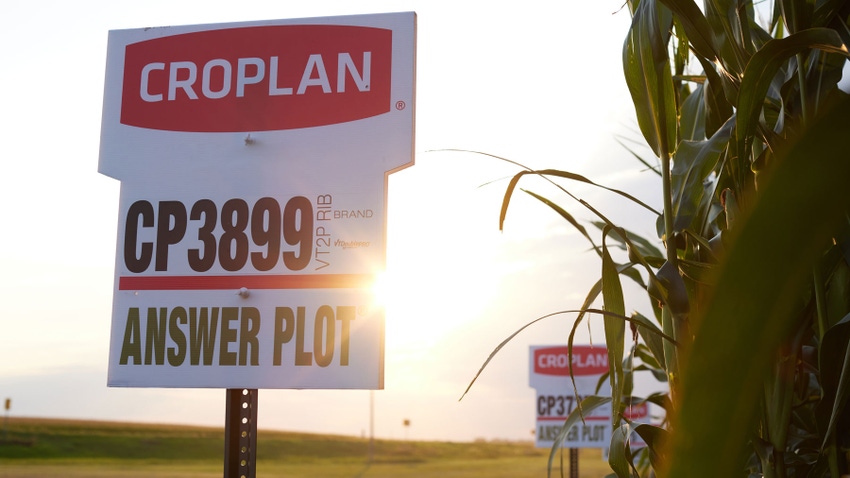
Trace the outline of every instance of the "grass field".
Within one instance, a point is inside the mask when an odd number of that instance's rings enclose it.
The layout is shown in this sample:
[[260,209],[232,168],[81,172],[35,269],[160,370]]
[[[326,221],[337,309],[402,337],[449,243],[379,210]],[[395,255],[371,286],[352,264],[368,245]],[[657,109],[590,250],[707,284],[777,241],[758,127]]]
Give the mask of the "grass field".
[[[46,419],[9,418],[7,435],[0,432],[0,478],[71,477],[168,478],[223,477],[224,431],[218,428]],[[372,463],[368,461],[369,443],[367,439],[348,437],[261,430],[257,434],[257,477],[316,478],[394,478],[417,477],[464,478],[478,477],[501,478],[546,477],[549,449],[537,449],[530,443],[485,442],[463,443],[375,440]],[[579,475],[583,478],[601,478],[611,472],[598,450],[581,450]],[[557,467],[551,476],[562,476]]]

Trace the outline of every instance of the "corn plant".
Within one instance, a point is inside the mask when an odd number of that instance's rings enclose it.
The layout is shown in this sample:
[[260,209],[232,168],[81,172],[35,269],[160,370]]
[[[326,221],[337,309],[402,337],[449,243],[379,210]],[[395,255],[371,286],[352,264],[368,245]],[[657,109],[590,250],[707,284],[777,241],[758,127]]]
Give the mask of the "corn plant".
[[[622,62],[641,134],[655,158],[641,161],[662,178],[656,226],[659,242],[642,238],[610,220],[606,213],[579,199],[571,206],[562,205],[537,192],[527,191],[582,233],[601,260],[601,276],[580,307],[568,340],[569,345],[581,320],[602,316],[609,354],[611,397],[590,398],[566,420],[563,433],[589,409],[609,400],[614,405],[609,460],[614,477],[689,476],[839,477],[850,473],[850,413],[846,409],[850,387],[850,102],[839,86],[850,43],[850,2],[842,0],[776,0],[759,4],[734,0],[706,0],[701,8],[691,0],[642,0],[626,2],[633,20],[624,42]],[[499,225],[503,226],[512,197],[524,176],[542,176],[567,193],[571,181],[596,184],[574,171],[524,169],[512,178],[505,193]],[[624,417],[628,404],[645,399],[665,407],[667,419],[660,425],[632,424]],[[633,374],[646,369],[667,383],[669,392],[641,398],[632,397]],[[652,315],[627,311],[621,280],[635,282],[651,298]],[[570,208],[589,210],[601,240],[596,241]],[[648,445],[638,453],[628,446],[634,432]],[[626,201],[638,201],[624,191],[612,190]],[[615,254],[618,248],[628,251],[623,259]]]

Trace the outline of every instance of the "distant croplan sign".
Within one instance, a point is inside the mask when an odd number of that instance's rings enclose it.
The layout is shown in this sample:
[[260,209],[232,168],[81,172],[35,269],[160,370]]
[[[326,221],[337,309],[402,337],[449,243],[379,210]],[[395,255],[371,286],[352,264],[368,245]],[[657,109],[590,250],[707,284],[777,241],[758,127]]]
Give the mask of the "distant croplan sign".
[[99,172],[121,181],[108,378],[109,387],[298,388],[375,389],[383,388],[384,310],[372,300],[374,278],[385,266],[387,176],[413,164],[415,93],[415,13],[400,13],[110,31],[109,36],[99,164]]
[[[536,425],[535,429],[536,447],[551,447],[560,432],[567,417],[577,406],[578,402],[591,395],[601,395],[610,394],[610,385],[606,379],[598,393],[596,389],[600,379],[609,370],[607,349],[603,346],[573,345],[571,357],[567,346],[531,346],[530,351],[530,368],[529,383],[536,391]],[[611,419],[612,407],[607,404],[585,415],[583,423],[579,423],[569,430],[563,443],[564,448],[604,448],[609,446],[611,435]],[[573,389],[570,377],[570,367],[572,367],[575,384]]]
[[[581,400],[591,395],[610,396],[610,382],[606,379],[600,385],[600,379],[610,371],[606,346],[573,345],[571,355],[569,347],[560,345],[546,346],[530,346],[529,385],[536,390],[536,411],[535,428],[536,446],[549,448],[553,446],[567,418]],[[612,405],[608,403],[584,415],[583,421],[576,424],[567,432],[561,446],[567,448],[606,448],[610,445],[612,430]],[[646,422],[649,418],[648,406],[646,402],[628,406],[624,414],[628,420]],[[635,448],[646,445],[635,435],[630,441],[630,447]],[[573,376],[571,381],[570,368]]]

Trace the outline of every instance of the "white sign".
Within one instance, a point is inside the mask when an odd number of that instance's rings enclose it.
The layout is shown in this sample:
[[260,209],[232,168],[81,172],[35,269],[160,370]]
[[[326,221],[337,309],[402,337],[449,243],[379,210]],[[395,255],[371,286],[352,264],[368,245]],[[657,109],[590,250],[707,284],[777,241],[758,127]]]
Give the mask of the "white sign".
[[[573,345],[571,360],[567,346],[531,346],[530,351],[530,366],[529,385],[536,389],[536,421],[535,434],[537,447],[552,447],[566,419],[581,400],[590,395],[610,396],[610,384],[606,379],[597,394],[596,388],[601,376],[608,371],[608,360],[607,349],[603,346]],[[585,414],[583,423],[579,423],[570,429],[563,443],[564,448],[604,448],[609,446],[611,437],[611,418],[612,408],[610,403]],[[570,364],[572,366],[575,383],[575,391],[570,380]]]
[[384,311],[373,303],[372,283],[385,264],[387,174],[413,164],[413,137],[416,16],[413,12],[390,14],[111,31],[109,37],[99,171],[121,181],[117,251],[108,384],[114,386],[257,388],[383,388]]

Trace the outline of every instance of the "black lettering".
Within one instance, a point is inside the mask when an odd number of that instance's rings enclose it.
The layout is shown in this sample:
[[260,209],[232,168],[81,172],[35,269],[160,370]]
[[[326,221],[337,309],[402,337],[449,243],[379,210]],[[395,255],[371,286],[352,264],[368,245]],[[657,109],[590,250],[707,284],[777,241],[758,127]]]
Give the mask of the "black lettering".
[[280,366],[282,362],[282,346],[290,341],[294,335],[295,315],[292,309],[288,307],[276,307],[275,312],[274,350],[273,355],[273,366]]
[[142,243],[140,249],[139,254],[137,257],[138,241],[138,232],[140,219],[142,227],[154,227],[154,214],[153,207],[149,201],[140,200],[133,203],[128,209],[125,225],[124,244],[124,261],[127,268],[130,272],[137,273],[144,272],[149,266],[153,256],[153,243],[147,242]]
[[286,203],[283,213],[283,237],[287,244],[298,247],[298,252],[286,251],[282,254],[283,262],[287,269],[295,271],[305,269],[312,258],[313,242],[313,208],[308,198],[301,196],[294,196]]
[[212,365],[217,331],[219,311],[218,307],[211,308],[189,308],[189,317],[190,365],[200,365],[201,354],[203,354],[203,365]]
[[184,307],[176,307],[171,312],[169,318],[169,334],[175,345],[174,347],[168,347],[168,361],[171,366],[180,366],[185,359],[186,353],[186,336],[180,326],[187,324],[187,313]]
[[163,307],[160,311],[159,317],[157,317],[157,308],[148,308],[145,342],[145,364],[149,366],[154,358],[156,365],[163,365],[165,357],[166,324],[167,314],[167,309]]
[[325,251],[318,251],[318,250],[314,253],[316,254],[316,258],[315,258],[317,263],[321,263],[322,265],[316,268],[315,270],[320,270],[324,268],[329,266],[329,262],[323,260],[318,257],[319,254],[326,254],[329,252]]
[[251,239],[257,246],[266,247],[266,252],[251,252],[251,263],[257,271],[268,271],[278,264],[281,250],[281,224],[282,220],[280,206],[274,198],[265,197],[258,200],[255,204],[251,216]]
[[119,364],[126,365],[131,357],[133,358],[133,365],[139,365],[142,360],[140,329],[140,317],[138,308],[129,308],[128,313],[121,353],[120,357]]
[[308,366],[312,365],[312,353],[304,351],[305,307],[297,307],[296,312],[296,343],[295,366]]
[[342,306],[337,308],[337,320],[340,321],[341,331],[340,366],[349,366],[350,334],[350,322],[356,318],[356,308],[353,306]]
[[314,326],[314,344],[313,351],[315,358],[316,364],[322,367],[327,367],[332,361],[334,353],[335,339],[335,324],[333,307],[322,305],[317,311]]
[[189,249],[188,254],[188,259],[190,267],[195,271],[200,272],[206,272],[214,265],[216,257],[217,245],[217,241],[213,233],[217,223],[217,208],[214,202],[208,199],[203,199],[196,202],[193,206],[190,215],[190,219],[194,221],[200,220],[203,216],[203,224],[198,229],[198,239],[203,246],[203,252],[199,249]]
[[243,199],[230,199],[222,205],[221,224],[223,231],[219,241],[219,261],[223,269],[233,272],[242,269],[247,262],[249,249],[248,238],[246,232],[249,222],[249,207]]
[[235,307],[223,307],[221,314],[222,318],[221,320],[222,324],[220,338],[219,365],[226,366],[235,366],[237,363],[237,353],[228,351],[228,344],[236,341],[237,337],[237,333],[236,329],[230,328],[229,323],[234,320],[238,320],[239,309]]
[[156,225],[156,265],[155,269],[159,271],[164,271],[168,270],[168,247],[179,242],[186,233],[186,209],[180,201],[163,201],[159,203],[159,210]]
[[250,349],[251,365],[255,366],[259,365],[258,358],[259,353],[257,336],[260,329],[260,314],[258,309],[253,307],[246,307],[241,309],[239,341],[239,365],[247,365],[248,354]]
[[163,201],[159,203],[157,226],[155,270],[160,271],[166,271],[168,264],[168,250],[169,246],[179,243],[184,236],[187,225],[187,214],[184,205],[178,201]]

